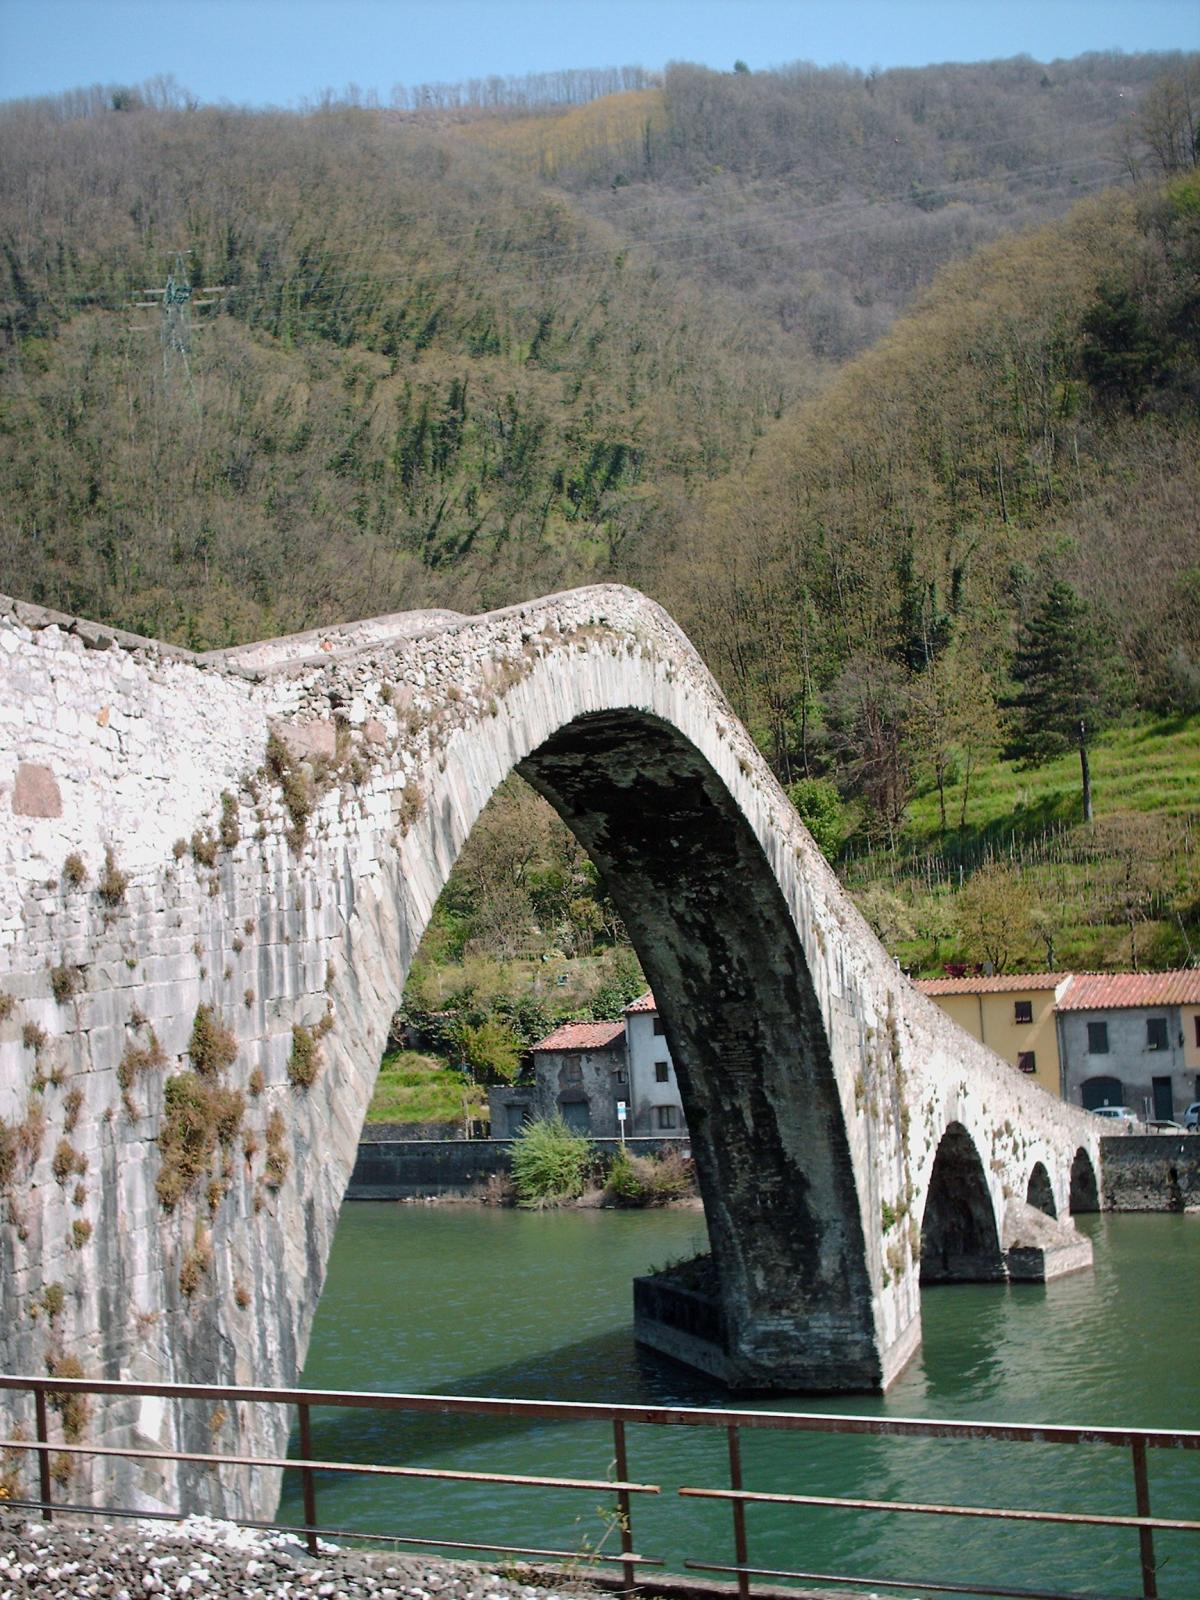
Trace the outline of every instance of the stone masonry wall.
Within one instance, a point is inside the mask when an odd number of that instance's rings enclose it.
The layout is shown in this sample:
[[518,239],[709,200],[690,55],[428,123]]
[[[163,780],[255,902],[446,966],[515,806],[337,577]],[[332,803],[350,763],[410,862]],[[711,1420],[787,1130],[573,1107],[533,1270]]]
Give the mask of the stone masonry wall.
[[1168,1212],[1200,1209],[1200,1135],[1159,1134],[1104,1137],[1101,1142],[1105,1208],[1120,1211]]
[[[937,1146],[948,1125],[961,1123],[978,1149],[998,1219],[1041,1161],[1063,1217],[1073,1154],[1099,1154],[1091,1120],[1024,1082],[910,989],[853,909],[690,646],[661,610],[628,589],[575,591],[479,618],[400,616],[202,658],[9,601],[0,601],[0,1353],[4,1371],[167,1381],[286,1384],[300,1372],[338,1213],[388,1027],[419,939],[460,848],[496,784],[573,720],[615,711],[671,730],[729,798],[796,930],[824,1028],[849,1155],[872,1336],[886,1383],[919,1342],[918,1224]],[[283,1451],[288,1418],[262,1408],[190,1406],[120,1399],[53,1414],[58,1438],[182,1451]],[[276,1472],[66,1458],[55,1464],[73,1498],[106,1489],[120,1504],[269,1512],[279,1485]],[[819,1193],[827,1154],[788,1100],[783,1063],[765,1063],[736,1087],[749,1119],[766,1118]],[[813,1305],[790,1313],[803,1336],[837,1338]],[[10,1425],[30,1428],[31,1408],[12,1404]],[[720,1194],[705,1192],[710,1214],[730,1214]],[[640,951],[658,992],[655,949]]]

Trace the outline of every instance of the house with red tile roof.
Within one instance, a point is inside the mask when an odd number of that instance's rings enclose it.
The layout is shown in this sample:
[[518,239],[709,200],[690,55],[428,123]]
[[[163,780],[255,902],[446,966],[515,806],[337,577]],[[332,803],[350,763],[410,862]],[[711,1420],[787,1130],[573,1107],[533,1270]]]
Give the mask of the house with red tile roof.
[[1160,973],[1057,973],[984,975],[920,980],[915,986],[972,1035],[1065,1100],[1093,1111],[1104,1105],[1127,1105],[1142,1118],[1181,1120],[1187,1106],[1200,1098],[1200,968]]
[[[622,1021],[574,1021],[563,1023],[531,1047],[533,1081],[489,1090],[492,1138],[516,1136],[525,1122],[559,1116],[571,1127],[594,1138],[626,1137],[669,1140],[687,1137],[680,1092],[663,1024],[650,991],[624,1008]],[[623,1102],[626,1112],[623,1131],[617,1108]]]
[[1029,974],[1001,974],[919,980],[915,986],[975,1038],[1057,1097],[1061,1092],[1061,1066],[1055,1005],[1069,987],[1072,977],[1064,972]]
[[619,1136],[617,1102],[628,1099],[628,1069],[624,1021],[574,1021],[563,1023],[532,1046],[533,1082],[494,1088],[488,1091],[492,1138],[514,1137],[526,1122],[560,1117],[571,1128],[590,1137],[610,1138]]
[[1200,968],[1159,973],[1075,974],[1057,1007],[1060,1050],[1063,1062],[1063,1098],[1092,1110],[1106,1103],[1128,1105],[1142,1118],[1181,1120],[1188,1105],[1200,1099]]

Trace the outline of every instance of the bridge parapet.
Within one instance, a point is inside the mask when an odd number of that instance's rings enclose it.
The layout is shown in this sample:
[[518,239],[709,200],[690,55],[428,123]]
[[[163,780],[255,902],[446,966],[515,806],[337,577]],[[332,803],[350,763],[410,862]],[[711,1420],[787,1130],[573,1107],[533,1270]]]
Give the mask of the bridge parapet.
[[[882,1388],[917,1348],[922,1231],[933,1223],[927,1200],[989,1213],[999,1238],[1009,1198],[1026,1199],[1034,1166],[1043,1166],[1061,1219],[1077,1150],[1098,1171],[1093,1121],[1025,1082],[910,988],[849,902],[695,652],[662,610],[631,590],[603,585],[477,617],[399,616],[202,657],[0,600],[0,1013],[2,1362],[6,1369],[197,1381],[292,1384],[298,1373],[388,1024],[437,896],[483,805],[514,767],[551,799],[602,868],[654,984],[680,1073],[708,1215],[730,1379],[751,1388]],[[263,1506],[274,1485],[163,1465],[163,1484],[212,1511]],[[133,1416],[110,1406],[87,1421],[89,1439],[138,1431],[168,1449],[208,1447],[171,1408],[143,1407]],[[948,1129],[959,1128],[977,1159],[938,1160]],[[941,1220],[945,1260],[979,1246]],[[116,1488],[151,1504],[154,1484],[141,1472]],[[282,1447],[283,1418],[262,1447]]]

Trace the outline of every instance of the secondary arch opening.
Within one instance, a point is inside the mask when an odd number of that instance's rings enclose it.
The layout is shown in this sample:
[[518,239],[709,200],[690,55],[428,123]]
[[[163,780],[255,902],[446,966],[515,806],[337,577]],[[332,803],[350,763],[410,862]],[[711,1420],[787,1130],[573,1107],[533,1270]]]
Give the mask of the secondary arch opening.
[[1036,1162],[1032,1170],[1028,1182],[1026,1199],[1027,1203],[1053,1218],[1057,1218],[1057,1210],[1051,1182],[1046,1168],[1042,1162]]
[[965,1126],[953,1121],[944,1132],[935,1156],[922,1223],[921,1287],[942,1283],[1001,1281],[1006,1275],[996,1221],[981,1159]]

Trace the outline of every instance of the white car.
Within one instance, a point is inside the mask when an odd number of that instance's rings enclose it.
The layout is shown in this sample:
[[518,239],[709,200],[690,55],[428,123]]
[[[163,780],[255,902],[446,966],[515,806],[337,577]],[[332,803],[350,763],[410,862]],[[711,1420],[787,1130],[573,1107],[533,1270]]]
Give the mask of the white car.
[[1114,1106],[1106,1105],[1093,1109],[1093,1114],[1115,1125],[1113,1132],[1132,1133],[1141,1120],[1131,1108],[1121,1105]]
[[1200,1131],[1200,1101],[1195,1101],[1186,1108],[1183,1117],[1183,1126],[1190,1132]]

